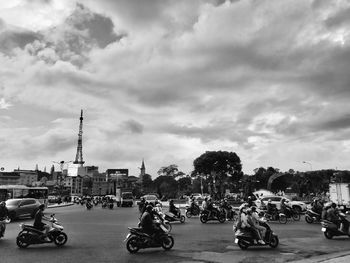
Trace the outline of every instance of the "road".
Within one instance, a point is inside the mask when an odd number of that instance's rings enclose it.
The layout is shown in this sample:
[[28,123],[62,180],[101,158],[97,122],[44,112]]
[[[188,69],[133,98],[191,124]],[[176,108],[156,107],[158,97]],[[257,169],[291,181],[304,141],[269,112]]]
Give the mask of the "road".
[[277,249],[272,249],[268,247],[250,248],[246,251],[240,250],[233,242],[232,223],[228,222],[223,224],[212,222],[205,224],[200,223],[198,217],[186,219],[186,224],[174,223],[172,233],[175,240],[174,248],[169,251],[165,251],[160,248],[141,250],[136,254],[129,254],[125,248],[124,238],[128,232],[127,227],[136,225],[138,221],[138,211],[136,207],[128,208],[103,209],[99,206],[95,207],[90,211],[79,205],[45,210],[47,215],[53,212],[64,227],[69,239],[64,247],[58,248],[53,244],[34,245],[24,249],[16,248],[15,239],[19,231],[19,223],[31,223],[32,220],[22,220],[13,222],[7,225],[6,237],[0,240],[0,263],[44,262],[59,263],[73,262],[77,263],[96,262],[106,263],[115,262],[183,262],[283,262],[301,259],[316,255],[349,250],[349,237],[340,237],[330,240],[324,238],[319,224],[307,224],[302,216],[301,222],[288,222],[285,226],[278,223],[270,223],[273,229],[279,237],[281,243]]

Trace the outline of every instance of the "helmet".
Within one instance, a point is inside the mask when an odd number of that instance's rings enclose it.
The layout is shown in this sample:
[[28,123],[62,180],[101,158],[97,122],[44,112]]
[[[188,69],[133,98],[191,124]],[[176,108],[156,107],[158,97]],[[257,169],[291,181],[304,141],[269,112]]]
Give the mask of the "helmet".
[[250,208],[252,212],[255,212],[257,208],[254,206],[253,206]]
[[268,203],[271,203],[273,201],[270,199],[268,199]]
[[39,208],[40,209],[44,209],[46,207],[44,206],[46,205],[43,204],[39,205],[38,209]]
[[146,211],[151,212],[152,212],[153,208],[153,206],[151,205],[147,205],[146,207]]
[[5,201],[1,201],[0,204],[0,206],[5,206],[6,205]]
[[252,209],[250,208],[249,208],[245,211],[249,214],[253,213],[252,212]]

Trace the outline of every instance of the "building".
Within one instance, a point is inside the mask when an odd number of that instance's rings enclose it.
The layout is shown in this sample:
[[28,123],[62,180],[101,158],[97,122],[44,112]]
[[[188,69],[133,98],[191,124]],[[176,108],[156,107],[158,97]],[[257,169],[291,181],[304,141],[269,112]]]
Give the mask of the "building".
[[16,172],[20,174],[20,178],[18,184],[21,185],[25,185],[30,186],[35,185],[38,180],[38,170],[32,171],[34,170],[15,170]]
[[19,184],[20,176],[21,175],[17,172],[0,172],[0,185],[14,185]]

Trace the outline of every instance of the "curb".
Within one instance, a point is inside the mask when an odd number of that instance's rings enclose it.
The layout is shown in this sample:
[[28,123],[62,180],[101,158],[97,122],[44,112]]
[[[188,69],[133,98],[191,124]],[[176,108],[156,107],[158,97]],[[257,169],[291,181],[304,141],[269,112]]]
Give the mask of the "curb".
[[47,209],[56,208],[62,207],[71,206],[74,204],[72,203],[64,203],[66,204],[54,205],[48,206]]
[[[310,263],[321,262],[325,262],[331,260],[333,260],[331,261],[341,258],[347,258],[347,262],[349,262],[350,260],[350,251],[342,251],[344,252],[339,252],[321,255],[308,258],[300,260],[294,261],[289,261],[289,263]],[[337,262],[338,261],[333,261],[335,262]]]

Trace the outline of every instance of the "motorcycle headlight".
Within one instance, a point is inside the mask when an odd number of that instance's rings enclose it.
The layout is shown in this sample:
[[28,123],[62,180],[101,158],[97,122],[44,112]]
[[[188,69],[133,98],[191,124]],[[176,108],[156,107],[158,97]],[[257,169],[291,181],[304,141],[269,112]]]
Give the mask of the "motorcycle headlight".
[[24,224],[23,223],[19,225],[21,229],[24,229]]

